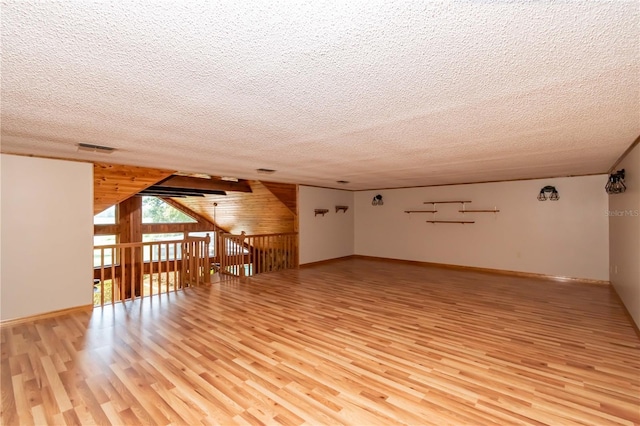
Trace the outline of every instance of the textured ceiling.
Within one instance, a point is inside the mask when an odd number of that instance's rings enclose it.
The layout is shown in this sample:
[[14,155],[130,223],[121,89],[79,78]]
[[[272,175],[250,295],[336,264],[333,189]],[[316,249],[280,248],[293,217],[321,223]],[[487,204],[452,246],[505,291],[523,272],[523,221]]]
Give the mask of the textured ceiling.
[[[640,133],[639,77],[640,1],[507,2],[503,1],[442,2],[368,1],[358,2],[89,2],[2,1],[2,151],[101,161],[259,180],[258,167],[278,170],[269,180],[337,187],[336,180],[351,181],[344,188],[363,189],[598,173],[605,172]],[[79,142],[115,147],[119,150],[109,156],[76,151]]]

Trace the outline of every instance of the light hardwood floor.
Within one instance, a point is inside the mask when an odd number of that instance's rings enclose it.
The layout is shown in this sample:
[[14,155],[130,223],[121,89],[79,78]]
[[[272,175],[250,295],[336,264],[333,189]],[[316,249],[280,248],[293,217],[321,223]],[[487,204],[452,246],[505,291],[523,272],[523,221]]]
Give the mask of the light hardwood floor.
[[595,425],[640,423],[640,341],[616,296],[608,286],[555,282],[358,259],[350,259],[303,269],[263,275],[242,281],[234,280],[128,303],[2,328],[1,388],[2,396],[2,424],[286,424],[412,424],[591,424]]

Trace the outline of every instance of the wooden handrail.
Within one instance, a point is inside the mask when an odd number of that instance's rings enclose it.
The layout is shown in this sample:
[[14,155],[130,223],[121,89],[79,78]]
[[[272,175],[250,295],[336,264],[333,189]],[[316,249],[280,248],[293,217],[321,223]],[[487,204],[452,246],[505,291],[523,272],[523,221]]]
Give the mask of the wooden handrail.
[[[212,238],[208,234],[204,237],[188,237],[182,240],[170,240],[147,242],[139,242],[94,246],[94,262],[99,259],[98,266],[94,265],[94,279],[97,279],[100,293],[99,298],[94,304],[98,306],[104,305],[108,296],[111,303],[162,293],[170,292],[170,286],[175,290],[189,286],[195,286],[210,282],[211,261],[209,255],[209,246]],[[110,294],[105,293],[110,284]],[[214,232],[214,240],[218,236]],[[106,264],[108,256],[110,264]]]
[[221,272],[238,276],[251,276],[259,273],[294,268],[298,267],[298,233],[290,233],[265,234],[247,235],[243,233],[239,235],[227,234],[221,234],[218,243],[218,256]]
[[94,249],[107,248],[116,248],[123,247],[121,248],[136,247],[141,247],[151,245],[162,244],[171,243],[169,244],[185,242],[194,239],[200,239],[204,240],[206,237],[188,237],[182,240],[168,240],[148,242],[141,242],[123,243],[107,245],[94,246]]
[[[253,237],[257,237],[276,236],[281,236],[294,235],[298,235],[298,233],[294,232],[290,232],[288,233],[284,233],[264,234],[255,234],[245,235],[245,238]],[[226,235],[236,236],[238,235],[230,234],[223,234]]]

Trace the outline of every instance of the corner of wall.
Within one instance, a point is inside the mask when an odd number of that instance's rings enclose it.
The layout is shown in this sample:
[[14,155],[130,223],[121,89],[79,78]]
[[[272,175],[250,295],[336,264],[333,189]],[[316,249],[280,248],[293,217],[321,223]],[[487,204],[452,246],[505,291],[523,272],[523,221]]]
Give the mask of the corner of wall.
[[610,278],[611,282],[636,324],[640,329],[640,262],[638,261],[640,252],[640,145],[636,145],[615,169],[625,169],[625,182],[627,189],[625,193],[610,195],[608,211],[609,221]]

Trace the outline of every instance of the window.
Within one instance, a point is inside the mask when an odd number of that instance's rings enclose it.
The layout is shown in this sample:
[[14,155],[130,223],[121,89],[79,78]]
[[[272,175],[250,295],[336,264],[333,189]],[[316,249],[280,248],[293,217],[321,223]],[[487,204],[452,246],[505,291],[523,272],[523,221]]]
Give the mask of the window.
[[94,225],[107,224],[116,224],[116,206],[114,205],[94,216]]
[[[167,243],[169,244],[151,245],[152,246],[146,245],[143,249],[143,257],[145,262],[162,260],[173,260],[174,258],[181,259],[181,244]],[[180,241],[184,239],[184,233],[159,233],[157,234],[143,234],[143,242],[172,241]]]
[[[116,244],[116,235],[94,235],[94,246],[99,246],[112,245]],[[104,265],[107,266],[111,266],[113,262],[114,249],[104,249]],[[94,267],[100,267],[101,265],[102,257],[101,253],[103,250],[99,249],[94,249],[94,259],[93,263]]]
[[174,207],[168,204],[159,198],[146,196],[142,198],[142,223],[195,223],[197,221]]

